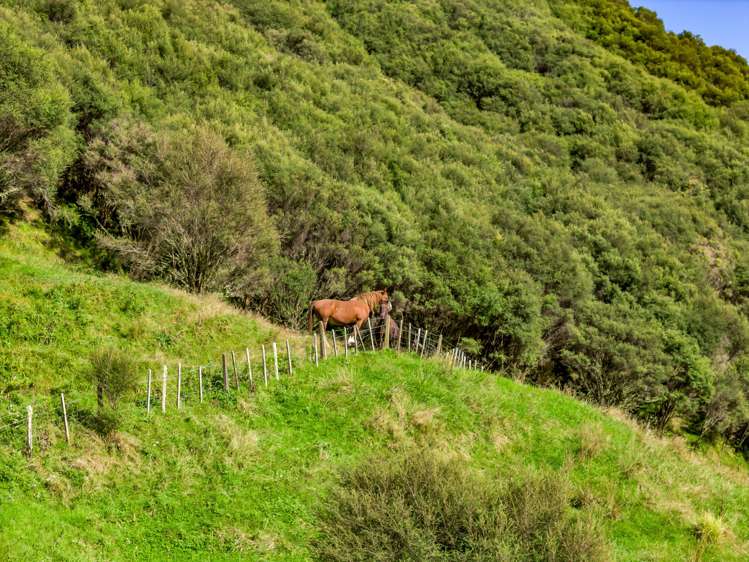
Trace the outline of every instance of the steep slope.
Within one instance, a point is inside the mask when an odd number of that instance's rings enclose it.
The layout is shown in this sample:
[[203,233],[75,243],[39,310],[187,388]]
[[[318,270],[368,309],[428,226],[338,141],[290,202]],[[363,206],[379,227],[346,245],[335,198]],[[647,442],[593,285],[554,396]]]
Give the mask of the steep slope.
[[[411,449],[453,460],[500,490],[514,482],[527,491],[542,473],[556,483],[565,512],[603,538],[604,552],[616,560],[740,560],[749,556],[749,483],[745,464],[728,454],[690,452],[682,440],[656,437],[613,409],[608,413],[553,390],[533,388],[493,374],[455,370],[407,354],[379,353],[327,360],[318,368],[300,361],[294,374],[252,395],[209,386],[205,404],[196,401],[194,371],[185,373],[185,407],[177,412],[170,397],[168,412],[145,415],[144,386],[120,402],[121,427],[103,437],[89,424],[97,399],[84,377],[89,349],[113,341],[136,356],[142,383],[146,367],[183,360],[187,366],[215,359],[215,351],[251,346],[281,337],[277,328],[233,312],[211,297],[197,298],[155,285],[143,285],[113,275],[101,276],[65,264],[53,253],[54,241],[43,231],[26,224],[10,227],[0,241],[0,271],[3,303],[1,415],[4,425],[31,402],[37,407],[36,450],[30,459],[22,453],[24,426],[1,429],[0,436],[0,551],[5,559],[132,560],[136,559],[303,560],[319,556],[331,494],[341,485],[340,473],[378,461],[386,463]],[[60,389],[68,395],[73,445],[65,445],[57,402]]]
[[[129,214],[129,193],[156,193],[147,168],[160,155],[153,147],[211,128],[241,160],[256,163],[278,240],[259,265],[256,257],[236,267],[238,281],[214,288],[286,325],[298,325],[307,302],[316,296],[340,296],[375,287],[391,286],[401,309],[452,336],[473,336],[498,365],[542,382],[563,385],[605,404],[616,404],[650,422],[747,445],[747,352],[749,131],[745,100],[747,62],[724,52],[705,51],[697,39],[676,40],[620,2],[511,1],[327,2],[226,2],[5,0],[0,10],[3,64],[0,110],[9,140],[1,155],[0,198],[9,210],[20,194],[33,197],[68,234],[95,248],[105,235],[122,241],[148,230]],[[719,91],[705,90],[714,60],[724,70]],[[680,65],[653,67],[659,49]],[[608,27],[636,42],[612,46]],[[259,269],[260,280],[244,280]],[[617,7],[606,20],[606,5]]]

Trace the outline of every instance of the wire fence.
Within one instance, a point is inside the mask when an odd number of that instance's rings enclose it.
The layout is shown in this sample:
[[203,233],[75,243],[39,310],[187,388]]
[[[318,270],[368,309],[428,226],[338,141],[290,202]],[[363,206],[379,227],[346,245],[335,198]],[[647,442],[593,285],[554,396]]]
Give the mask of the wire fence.
[[[207,401],[218,402],[242,395],[249,396],[284,379],[292,377],[296,369],[317,366],[327,359],[380,351],[387,348],[395,352],[409,352],[421,358],[440,358],[452,368],[484,370],[486,364],[480,357],[470,355],[461,348],[459,341],[449,341],[436,332],[387,317],[368,321],[360,327],[319,326],[303,345],[286,340],[280,345],[276,342],[221,353],[219,360],[198,365],[166,364],[149,368],[142,382],[143,388],[132,405],[143,411],[147,420],[157,414],[192,407]],[[98,398],[92,395],[71,400],[63,394],[34,398],[24,404],[12,403],[7,405],[7,411],[0,414],[0,442],[12,448],[31,454],[44,450],[54,442],[71,443],[70,425],[72,421],[89,426],[99,403],[107,398],[101,389]]]

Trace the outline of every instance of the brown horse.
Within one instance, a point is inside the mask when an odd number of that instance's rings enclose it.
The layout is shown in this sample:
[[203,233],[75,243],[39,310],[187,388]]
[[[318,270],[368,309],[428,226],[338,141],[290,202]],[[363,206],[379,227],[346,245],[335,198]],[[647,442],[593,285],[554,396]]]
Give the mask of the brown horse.
[[363,293],[358,295],[349,300],[324,299],[313,301],[310,306],[308,317],[308,329],[312,331],[313,314],[317,316],[326,329],[329,322],[334,325],[347,326],[355,324],[359,329],[374,311],[380,310],[380,305],[384,304],[390,306],[387,290]]

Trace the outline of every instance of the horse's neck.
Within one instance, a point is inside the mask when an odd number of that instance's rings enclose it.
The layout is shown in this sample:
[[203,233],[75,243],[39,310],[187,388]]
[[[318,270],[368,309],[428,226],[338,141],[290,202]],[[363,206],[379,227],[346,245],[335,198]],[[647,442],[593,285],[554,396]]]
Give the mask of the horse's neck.
[[357,296],[352,298],[351,300],[357,300],[365,304],[369,310],[368,315],[372,315],[371,314],[374,309],[368,298],[365,297],[361,295],[357,295]]

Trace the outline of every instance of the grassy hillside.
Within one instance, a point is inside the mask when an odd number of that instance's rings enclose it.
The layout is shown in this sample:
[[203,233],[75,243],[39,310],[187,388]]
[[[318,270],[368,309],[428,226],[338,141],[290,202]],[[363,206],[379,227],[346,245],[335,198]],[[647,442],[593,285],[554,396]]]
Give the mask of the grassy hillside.
[[[23,223],[9,228],[0,242],[0,270],[3,310],[1,411],[5,421],[31,401],[38,407],[37,450],[30,460],[21,453],[23,427],[0,432],[0,554],[7,560],[131,560],[135,559],[300,560],[317,557],[333,540],[328,512],[346,473],[382,463],[388,464],[413,451],[455,463],[490,489],[503,489],[515,483],[529,491],[543,474],[553,482],[565,514],[603,537],[604,560],[744,560],[749,554],[749,480],[744,463],[725,452],[693,453],[682,440],[660,438],[613,410],[608,413],[556,391],[532,388],[494,374],[451,370],[438,362],[387,353],[329,360],[318,368],[300,363],[292,379],[286,377],[253,395],[212,390],[205,404],[196,404],[193,377],[188,379],[186,408],[145,416],[142,389],[122,402],[122,427],[103,438],[87,424],[95,405],[95,394],[82,377],[89,349],[110,341],[130,351],[143,366],[180,360],[190,364],[215,360],[216,350],[256,345],[278,337],[276,327],[231,311],[212,297],[197,298],[156,285],[144,285],[111,275],[99,275],[62,263],[52,240],[44,231]],[[65,446],[56,403],[58,390],[65,390],[71,403],[73,445]],[[539,509],[558,496],[541,495]]]
[[91,351],[101,347],[111,346],[124,350],[142,364],[155,367],[163,362],[173,364],[180,361],[193,365],[215,362],[222,352],[230,349],[243,350],[246,346],[283,340],[288,333],[253,316],[242,314],[215,297],[196,298],[160,285],[139,284],[118,276],[99,274],[84,266],[77,270],[67,265],[57,254],[71,251],[56,245],[55,238],[36,226],[23,222],[9,228],[2,238],[0,256],[0,383],[4,394],[17,392],[43,395],[53,390],[80,389]]

